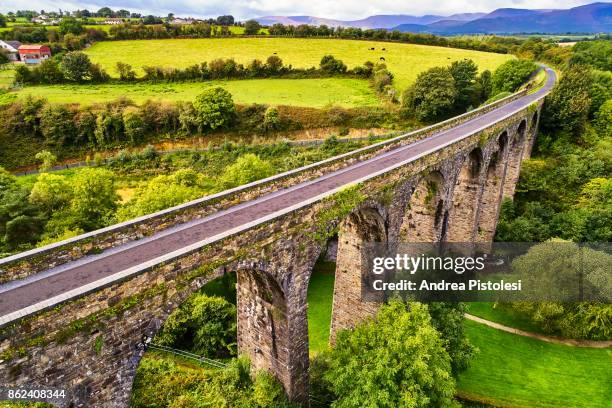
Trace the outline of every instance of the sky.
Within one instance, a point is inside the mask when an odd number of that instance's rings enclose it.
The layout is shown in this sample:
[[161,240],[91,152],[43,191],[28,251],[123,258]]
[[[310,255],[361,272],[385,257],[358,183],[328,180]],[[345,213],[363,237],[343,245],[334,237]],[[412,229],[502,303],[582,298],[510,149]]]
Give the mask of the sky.
[[145,14],[166,15],[171,12],[177,16],[206,18],[229,14],[240,20],[271,15],[307,15],[344,20],[358,19],[377,14],[403,14],[416,15],[433,14],[446,15],[469,12],[488,12],[501,7],[512,8],[547,9],[551,8],[564,9],[595,2],[596,0],[442,0],[310,0],[140,0],[87,0],[81,1],[67,0],[0,0],[0,13],[24,8],[38,10],[55,11],[59,9],[68,10],[83,9],[96,10],[105,6],[115,9],[124,9]]

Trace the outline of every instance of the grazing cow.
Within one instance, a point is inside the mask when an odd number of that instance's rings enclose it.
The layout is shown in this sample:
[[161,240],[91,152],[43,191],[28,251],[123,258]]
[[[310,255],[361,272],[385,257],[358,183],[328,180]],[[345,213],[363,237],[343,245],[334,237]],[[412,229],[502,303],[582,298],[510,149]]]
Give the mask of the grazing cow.
[[273,52],[273,55],[277,55],[277,52]]
[[382,48],[382,51],[386,51],[386,48]]
[[376,48],[373,47],[369,48],[369,50],[376,50],[374,49]]
[[385,58],[384,57],[380,57],[380,61],[385,61]]

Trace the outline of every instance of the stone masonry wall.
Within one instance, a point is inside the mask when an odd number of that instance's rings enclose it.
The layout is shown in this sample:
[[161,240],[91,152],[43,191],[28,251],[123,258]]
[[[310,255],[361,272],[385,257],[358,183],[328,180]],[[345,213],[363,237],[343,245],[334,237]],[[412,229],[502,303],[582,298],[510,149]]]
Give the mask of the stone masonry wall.
[[[71,389],[70,403],[77,407],[127,407],[135,370],[143,352],[143,339],[154,335],[172,311],[205,283],[229,270],[238,270],[238,331],[240,351],[252,358],[254,369],[268,369],[278,377],[291,398],[306,405],[308,392],[307,288],[312,268],[324,245],[315,238],[319,229],[330,227],[321,223],[321,215],[333,208],[334,200],[325,200],[224,239],[189,255],[50,310],[28,317],[17,323],[0,329],[0,381],[12,386],[37,384]],[[436,211],[443,215],[453,211],[453,196],[462,166],[470,153],[478,147],[482,150],[483,164],[479,177],[481,187],[485,184],[488,165],[498,145],[496,136],[513,127],[532,112],[527,109],[522,113],[498,123],[493,127],[460,141],[433,155],[427,156],[360,184],[360,192],[368,199],[344,220],[333,220],[331,224],[340,226],[338,256],[337,285],[334,290],[333,330],[352,326],[362,319],[375,313],[377,304],[362,305],[352,282],[360,269],[358,253],[361,243],[370,240],[397,242],[401,226],[415,188],[423,178],[433,173],[440,174],[443,181]],[[475,204],[480,221],[494,213],[483,210],[482,205],[499,206],[499,202],[479,200]],[[437,222],[433,236],[443,240],[444,222]],[[425,223],[423,228],[431,230],[432,226]]]

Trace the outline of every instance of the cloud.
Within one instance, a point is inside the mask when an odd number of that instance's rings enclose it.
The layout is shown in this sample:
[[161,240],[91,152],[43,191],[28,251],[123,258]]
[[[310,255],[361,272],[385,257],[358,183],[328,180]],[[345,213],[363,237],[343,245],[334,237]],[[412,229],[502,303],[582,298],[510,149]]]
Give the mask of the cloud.
[[83,1],[65,0],[30,0],[25,7],[23,0],[1,0],[0,5],[0,12],[27,8],[38,10],[72,10],[86,8],[93,11],[105,6],[115,9],[122,9],[148,14],[165,15],[171,12],[178,16],[213,17],[224,14],[231,14],[240,20],[267,15],[309,15],[346,20],[357,19],[376,14],[408,14],[413,15],[434,14],[449,15],[454,13],[477,12],[488,12],[500,7],[523,8],[569,8],[593,2],[581,0],[440,0],[434,2],[427,0],[413,0],[407,3],[395,0],[370,0],[366,2],[357,2],[353,0],[281,0],[151,0],[87,0]]

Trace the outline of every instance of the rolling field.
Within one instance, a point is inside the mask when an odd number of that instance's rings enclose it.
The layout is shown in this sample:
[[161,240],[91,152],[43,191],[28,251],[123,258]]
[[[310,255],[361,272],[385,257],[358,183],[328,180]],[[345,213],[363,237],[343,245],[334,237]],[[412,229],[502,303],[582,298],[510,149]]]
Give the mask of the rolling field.
[[380,103],[366,80],[347,78],[324,78],[322,79],[265,79],[172,83],[152,84],[148,83],[126,84],[68,85],[57,85],[25,87],[17,93],[21,97],[32,96],[45,98],[52,103],[72,103],[77,102],[86,105],[114,100],[120,97],[126,97],[138,103],[151,99],[169,101],[191,101],[206,88],[220,86],[228,90],[236,103],[248,104],[253,103],[317,107],[323,107],[331,104],[345,107],[364,106],[374,106]]
[[397,89],[402,90],[412,83],[419,73],[431,67],[448,65],[455,60],[470,58],[476,62],[481,70],[494,69],[512,56],[449,48],[424,46],[408,44],[365,41],[326,39],[273,38],[219,38],[217,39],[177,39],[98,42],[86,51],[94,62],[99,63],[112,75],[117,75],[115,68],[117,61],[131,64],[141,75],[143,66],[183,67],[220,58],[233,58],[238,62],[245,64],[256,58],[264,60],[275,52],[286,64],[306,68],[318,65],[322,56],[329,54],[341,59],[349,68],[362,64],[367,60],[375,62],[384,57],[389,69],[395,76],[395,85]]

